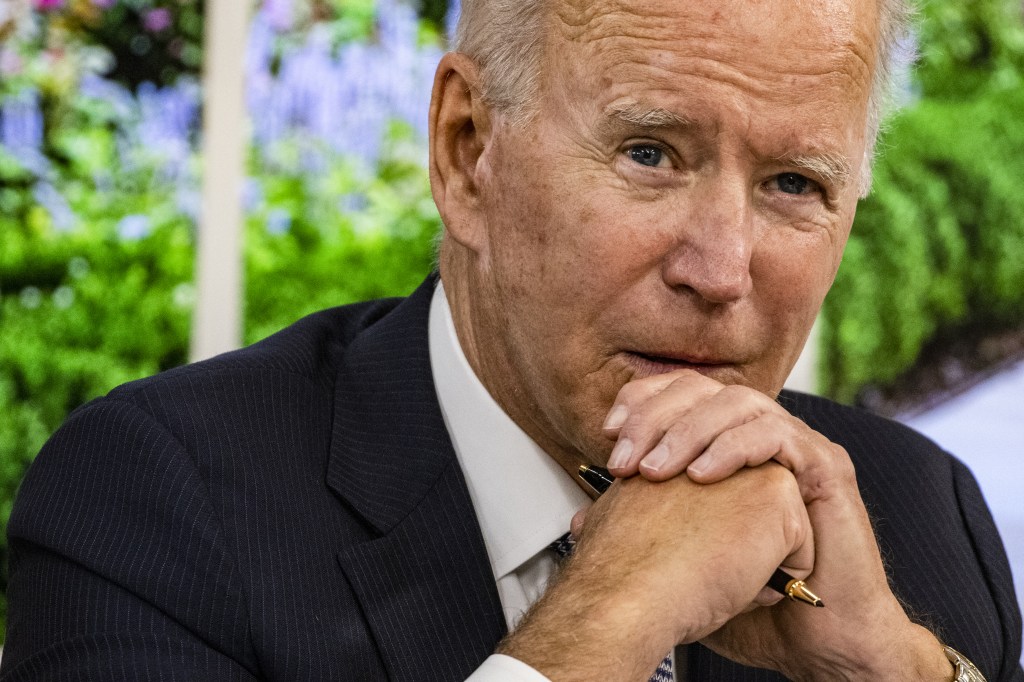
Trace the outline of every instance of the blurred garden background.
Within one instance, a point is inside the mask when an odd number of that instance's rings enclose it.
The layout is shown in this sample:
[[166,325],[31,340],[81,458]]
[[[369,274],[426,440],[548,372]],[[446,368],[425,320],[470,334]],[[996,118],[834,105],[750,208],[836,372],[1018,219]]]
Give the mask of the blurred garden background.
[[[46,438],[72,409],[120,383],[187,362],[195,299],[194,268],[203,163],[200,154],[204,12],[203,0],[0,0],[0,522],[5,525],[20,477]],[[1022,0],[928,0],[914,37],[922,58],[900,91],[901,108],[882,139],[872,195],[862,204],[840,273],[819,322],[817,382],[820,393],[892,416],[914,420],[1001,372],[1024,368],[1024,24]],[[426,179],[426,114],[432,75],[458,11],[457,0],[261,0],[253,10],[245,56],[245,96],[248,118],[237,123],[249,140],[244,187],[244,343],[253,342],[315,310],[356,300],[409,293],[432,268],[433,241],[441,228]],[[1024,489],[1024,446],[1017,442],[999,456]],[[1024,428],[1024,394],[1008,408]],[[0,539],[0,560],[6,572],[6,542]],[[1024,545],[1024,528],[1007,542]]]

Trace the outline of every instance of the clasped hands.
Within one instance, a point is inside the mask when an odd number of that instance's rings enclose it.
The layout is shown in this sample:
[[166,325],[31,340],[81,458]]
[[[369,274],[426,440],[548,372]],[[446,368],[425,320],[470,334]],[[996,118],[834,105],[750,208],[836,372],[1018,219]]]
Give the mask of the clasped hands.
[[[573,522],[577,553],[500,649],[532,665],[553,680],[645,680],[673,645],[698,641],[730,659],[748,665],[775,669],[794,680],[950,680],[952,671],[935,636],[910,620],[889,588],[872,528],[858,490],[854,468],[846,451],[793,416],[771,398],[751,388],[724,385],[694,371],[682,370],[630,382],[621,389],[605,421],[604,434],[615,443],[607,467],[620,480]],[[820,610],[785,600],[764,586],[776,567],[798,578],[806,577],[827,606]]]

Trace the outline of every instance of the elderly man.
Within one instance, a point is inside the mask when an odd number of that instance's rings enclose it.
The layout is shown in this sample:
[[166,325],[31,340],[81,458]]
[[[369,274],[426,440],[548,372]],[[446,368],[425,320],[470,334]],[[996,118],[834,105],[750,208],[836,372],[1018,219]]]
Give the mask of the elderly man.
[[[439,272],[406,301],[379,301],[320,313],[249,349],[119,388],[75,413],[41,453],[24,484],[9,529],[13,554],[4,680],[110,679],[421,680],[1024,680],[1019,664],[1021,625],[1003,549],[976,485],[962,465],[903,427],[840,406],[780,390],[837,270],[859,196],[866,191],[880,105],[906,11],[897,0],[688,0],[479,0],[465,3],[457,48],[438,67],[431,110],[431,186],[445,225]],[[813,586],[825,608],[785,600],[764,586],[779,567]],[[580,465],[606,465],[618,480],[589,509],[591,489],[577,475]],[[578,544],[561,566],[548,546],[571,522]]]

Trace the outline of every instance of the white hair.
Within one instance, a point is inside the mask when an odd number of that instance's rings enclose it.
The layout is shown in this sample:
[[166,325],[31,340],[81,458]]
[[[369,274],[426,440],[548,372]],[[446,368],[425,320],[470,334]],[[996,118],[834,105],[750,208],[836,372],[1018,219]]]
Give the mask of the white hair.
[[[537,109],[544,41],[546,36],[549,0],[463,0],[452,48],[471,57],[481,68],[481,95],[486,102],[500,111],[514,124],[526,123]],[[866,151],[859,173],[859,183],[862,196],[869,191],[875,148],[884,118],[891,108],[902,76],[915,56],[908,39],[913,11],[910,0],[878,0],[879,26],[873,77],[866,122]]]

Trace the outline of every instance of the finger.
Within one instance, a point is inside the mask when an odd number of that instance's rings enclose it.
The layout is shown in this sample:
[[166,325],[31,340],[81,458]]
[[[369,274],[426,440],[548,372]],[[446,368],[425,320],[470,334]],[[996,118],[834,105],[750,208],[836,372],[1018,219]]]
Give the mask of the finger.
[[618,439],[607,463],[608,468],[616,477],[623,478],[631,476],[637,472],[637,465],[664,436],[669,427],[696,404],[724,388],[721,384],[690,370],[671,373],[674,379],[655,393],[643,395],[630,393],[626,396],[628,415],[618,432]]
[[581,536],[586,518],[587,509],[580,509],[572,518],[570,524],[570,531],[573,536],[577,538]]
[[619,391],[613,404],[608,413],[602,428],[604,435],[612,439],[617,438],[620,429],[630,414],[631,409],[662,391],[675,380],[675,373],[666,373],[628,382]]
[[[638,467],[639,473],[649,480],[662,481],[677,475],[689,466],[721,434],[756,419],[767,412],[781,410],[773,400],[753,389],[734,385],[723,387],[715,393],[693,404],[684,412],[675,411],[670,414],[671,423],[658,443],[641,458]],[[634,429],[639,431],[643,426],[626,424],[620,437],[630,437],[634,443],[642,441],[644,434],[636,437]],[[648,402],[652,405],[667,401],[672,387]]]
[[687,475],[696,482],[708,484],[722,480],[744,467],[756,467],[776,457],[794,435],[792,417],[783,417],[775,413],[767,413],[722,431],[686,467]]
[[754,467],[770,460],[777,462],[794,473],[805,504],[809,504],[839,487],[845,487],[851,473],[849,459],[844,450],[791,415],[772,412],[720,434],[687,468],[687,475],[696,482],[708,484],[722,480],[743,467]]
[[744,612],[748,612],[759,606],[772,606],[776,604],[784,598],[785,596],[768,587],[764,587],[759,592],[751,606],[747,608]]
[[610,439],[616,439],[621,428],[633,411],[652,397],[660,393],[686,373],[701,376],[691,370],[679,370],[628,382],[619,391],[608,413],[602,428],[603,434]]
[[[794,578],[805,579],[810,576],[815,567],[816,555],[815,539],[809,512],[803,504],[798,503],[792,508],[793,514],[787,517],[783,529],[783,533],[791,551],[778,567]],[[762,606],[770,606],[779,602],[784,596],[766,586],[754,598],[753,603]],[[769,582],[770,573],[764,577],[765,585]],[[764,466],[777,467],[776,463],[772,462]]]

